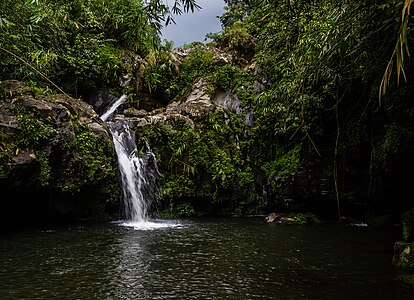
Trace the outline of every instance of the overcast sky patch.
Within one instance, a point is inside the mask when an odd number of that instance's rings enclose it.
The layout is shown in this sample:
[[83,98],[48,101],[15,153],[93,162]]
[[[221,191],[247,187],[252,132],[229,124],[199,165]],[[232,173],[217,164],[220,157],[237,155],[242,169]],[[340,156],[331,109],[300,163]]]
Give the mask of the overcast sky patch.
[[222,15],[224,11],[224,0],[197,0],[197,2],[202,8],[201,10],[191,13],[175,16],[175,20],[176,24],[171,24],[162,30],[162,38],[165,39],[174,41],[174,47],[179,47],[195,41],[206,42],[204,41],[206,33],[215,33],[221,31],[221,25],[218,16]]

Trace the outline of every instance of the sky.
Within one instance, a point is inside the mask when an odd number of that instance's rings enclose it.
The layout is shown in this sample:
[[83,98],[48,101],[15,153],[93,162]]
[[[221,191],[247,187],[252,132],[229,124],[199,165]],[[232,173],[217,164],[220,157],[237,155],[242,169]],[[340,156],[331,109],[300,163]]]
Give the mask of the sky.
[[[176,24],[171,24],[162,30],[162,38],[165,39],[174,41],[174,47],[179,47],[192,42],[197,41],[204,42],[205,35],[210,32],[215,33],[221,30],[220,20],[216,17],[223,14],[225,5],[223,0],[197,0],[197,4],[202,7],[202,9],[193,13],[182,14],[174,17]],[[170,3],[173,3],[173,0],[169,0]]]

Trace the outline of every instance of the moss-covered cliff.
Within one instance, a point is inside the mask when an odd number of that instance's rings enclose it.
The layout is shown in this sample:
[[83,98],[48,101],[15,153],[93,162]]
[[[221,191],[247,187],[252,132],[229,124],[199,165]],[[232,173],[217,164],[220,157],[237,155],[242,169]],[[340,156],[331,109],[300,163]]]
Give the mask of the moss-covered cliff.
[[0,118],[1,152],[0,156],[1,222],[36,222],[45,223],[59,218],[78,219],[100,219],[109,217],[109,212],[113,213],[119,197],[118,181],[111,139],[105,126],[88,104],[61,94],[51,94],[35,93],[24,83],[17,81],[2,81],[0,85]]

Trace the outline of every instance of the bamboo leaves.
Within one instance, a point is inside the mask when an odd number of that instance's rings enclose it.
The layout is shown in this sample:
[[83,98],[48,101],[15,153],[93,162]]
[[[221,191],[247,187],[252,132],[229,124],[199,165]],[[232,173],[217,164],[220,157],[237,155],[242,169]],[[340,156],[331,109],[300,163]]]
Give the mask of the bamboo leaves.
[[[139,0],[124,1],[118,0],[107,1],[103,0],[85,1],[74,0],[48,1],[29,0],[25,1],[2,0],[0,6],[0,45],[4,50],[0,51],[0,68],[3,72],[0,76],[0,80],[10,78],[39,81],[45,81],[24,62],[32,63],[52,80],[57,82],[77,96],[78,91],[87,90],[93,85],[116,85],[120,67],[124,66],[125,52],[131,52],[144,57],[153,50],[161,47],[160,32],[164,18],[169,12],[166,1],[160,0],[143,1]],[[182,12],[193,11],[199,7],[194,0],[177,0]],[[155,88],[159,82],[160,75],[155,74],[151,79],[150,86]],[[22,59],[16,59],[11,53]]]
[[414,0],[404,0],[403,6],[401,14],[401,20],[398,35],[397,41],[394,50],[388,63],[383,76],[381,82],[379,90],[379,104],[381,107],[382,101],[382,96],[386,93],[392,73],[392,70],[394,66],[394,59],[395,61],[396,70],[397,76],[397,84],[399,84],[401,75],[401,73],[406,81],[406,75],[404,69],[404,61],[405,55],[410,56],[410,53],[408,45],[407,36],[408,25],[411,13],[410,12],[411,6]]
[[7,20],[6,18],[0,17],[0,28],[4,28],[14,26],[15,24]]

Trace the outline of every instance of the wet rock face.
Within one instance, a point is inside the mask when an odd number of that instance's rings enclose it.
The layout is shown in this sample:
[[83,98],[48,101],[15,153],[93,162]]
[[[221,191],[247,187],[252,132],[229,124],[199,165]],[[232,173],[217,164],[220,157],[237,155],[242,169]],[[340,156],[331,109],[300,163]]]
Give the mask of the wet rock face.
[[[231,64],[233,61],[233,56],[228,52],[224,51],[219,48],[215,47],[203,46],[200,49],[213,51],[215,54],[213,58],[213,60],[215,64],[220,66],[228,64]],[[176,73],[177,72],[178,73],[183,63],[188,57],[190,53],[195,49],[193,48],[186,49],[180,48],[175,48],[171,53],[171,57],[174,63]]]
[[103,113],[104,113],[109,106],[118,99],[117,97],[104,91],[97,91],[89,95],[88,103],[90,104],[97,113],[101,115]]
[[194,84],[190,93],[179,101],[174,101],[163,107],[156,106],[151,109],[147,107],[142,109],[128,108],[124,110],[123,115],[119,115],[115,117],[115,120],[126,120],[139,132],[146,127],[155,125],[160,123],[167,124],[176,120],[182,120],[190,126],[193,127],[195,123],[205,118],[209,112],[218,110],[222,111],[223,108],[213,102],[216,101],[210,96],[209,91],[210,87],[208,83],[202,79],[200,79]]
[[[115,199],[118,188],[115,161],[110,135],[106,126],[99,118],[91,105],[64,95],[34,95],[28,86],[18,81],[2,81],[0,85],[0,180],[1,199],[8,199],[0,202],[1,219],[8,219],[14,214],[13,210],[26,209],[39,211],[36,215],[24,214],[29,219],[37,218],[42,219],[44,209],[50,210],[44,202],[52,195],[60,200],[51,203],[51,210],[62,217],[77,218],[93,218],[104,215],[106,205]],[[72,209],[58,211],[58,207],[68,207]],[[93,193],[93,197],[85,196]],[[72,203],[67,205],[61,201]]]
[[[209,112],[215,109],[215,106],[211,97],[208,92],[209,88],[208,84],[202,79],[201,79],[195,83],[189,95],[181,101],[175,106],[170,106],[170,111],[175,110],[180,113],[188,116],[192,119],[198,119],[205,116]],[[168,112],[168,106],[167,109]]]

